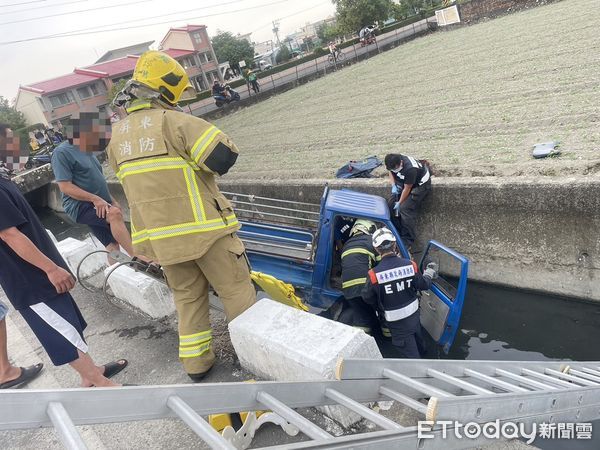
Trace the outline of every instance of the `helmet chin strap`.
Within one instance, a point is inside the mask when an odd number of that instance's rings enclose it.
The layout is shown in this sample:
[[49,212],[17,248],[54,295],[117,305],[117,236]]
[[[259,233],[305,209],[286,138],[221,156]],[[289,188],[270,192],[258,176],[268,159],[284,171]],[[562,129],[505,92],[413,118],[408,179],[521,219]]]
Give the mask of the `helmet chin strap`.
[[173,105],[164,100],[160,93],[134,81],[130,80],[116,97],[113,101],[113,105],[127,109],[136,101],[146,101],[165,109],[177,110],[181,111],[181,108],[177,105]]

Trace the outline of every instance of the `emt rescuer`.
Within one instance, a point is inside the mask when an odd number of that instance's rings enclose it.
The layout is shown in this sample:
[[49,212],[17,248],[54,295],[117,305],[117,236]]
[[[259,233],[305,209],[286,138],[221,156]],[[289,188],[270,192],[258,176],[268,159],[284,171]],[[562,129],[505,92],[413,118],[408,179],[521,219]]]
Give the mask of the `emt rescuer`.
[[425,349],[421,335],[418,292],[430,289],[432,280],[437,278],[437,265],[433,262],[428,264],[422,276],[418,271],[416,263],[398,255],[395,235],[388,228],[380,228],[373,235],[373,246],[381,256],[382,260],[375,268],[369,270],[367,281],[362,292],[362,297],[367,304],[378,305],[383,312],[392,337],[392,343],[399,351],[401,358],[420,358]]
[[112,138],[108,148],[109,161],[123,186],[131,211],[132,242],[136,252],[154,259],[163,266],[168,285],[172,289],[179,320],[179,356],[188,375],[196,382],[200,382],[215,363],[209,317],[209,284],[213,287],[222,301],[229,322],[255,303],[256,297],[243,244],[235,233],[240,227],[230,203],[220,192],[214,178],[224,174],[237,162],[238,150],[234,143],[216,127],[199,118],[177,111],[177,105],[185,94],[195,94],[184,68],[168,55],[157,51],[148,51],[139,58],[132,78],[115,100],[116,106],[124,106],[129,116],[113,125]]

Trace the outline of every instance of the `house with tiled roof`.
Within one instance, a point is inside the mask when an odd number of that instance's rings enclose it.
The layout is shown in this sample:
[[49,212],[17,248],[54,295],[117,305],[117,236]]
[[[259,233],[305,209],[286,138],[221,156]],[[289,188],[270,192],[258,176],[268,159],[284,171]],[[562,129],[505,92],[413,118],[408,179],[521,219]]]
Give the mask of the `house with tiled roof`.
[[[42,123],[53,126],[80,110],[92,110],[96,108],[112,113],[107,95],[113,85],[123,79],[131,78],[140,52],[107,60],[102,60],[92,65],[74,69],[72,73],[40,82],[20,86],[15,105],[17,109],[23,113],[30,124]],[[221,78],[215,53],[204,25],[188,25],[185,27],[171,28],[160,43],[159,49],[177,60],[186,70],[192,84],[198,92],[209,89],[215,79]],[[118,55],[123,49],[115,49],[112,54]],[[129,47],[139,50],[139,45]],[[104,55],[111,55],[110,51]]]
[[149,49],[154,42],[155,41],[146,41],[148,42],[139,43],[116,49],[112,49],[108,51],[99,58],[95,63],[96,64],[124,57],[128,55],[140,55]]

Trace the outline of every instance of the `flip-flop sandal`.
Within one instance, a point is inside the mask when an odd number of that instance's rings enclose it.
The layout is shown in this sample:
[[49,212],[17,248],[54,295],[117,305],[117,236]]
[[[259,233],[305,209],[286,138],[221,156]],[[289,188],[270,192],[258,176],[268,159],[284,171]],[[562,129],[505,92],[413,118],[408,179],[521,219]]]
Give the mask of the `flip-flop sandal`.
[[0,384],[0,389],[20,388],[34,379],[39,375],[43,367],[42,362],[37,364],[26,368],[21,368],[21,374],[17,379],[13,380]]
[[107,378],[111,378],[122,371],[128,365],[128,361],[124,359],[120,359],[115,361],[108,363],[104,365],[105,369],[103,375]]

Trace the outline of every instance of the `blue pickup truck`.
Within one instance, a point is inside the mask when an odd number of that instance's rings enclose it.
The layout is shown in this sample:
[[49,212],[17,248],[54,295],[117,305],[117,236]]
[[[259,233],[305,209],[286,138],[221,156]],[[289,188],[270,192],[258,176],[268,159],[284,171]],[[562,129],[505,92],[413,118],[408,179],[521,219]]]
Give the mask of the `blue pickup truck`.
[[[359,218],[368,219],[375,222],[379,227],[386,226],[395,233],[402,255],[411,258],[392,223],[386,201],[380,197],[350,190],[332,190],[326,187],[319,205],[274,199],[245,194],[224,193],[234,205],[242,226],[239,234],[245,244],[253,271],[265,273],[293,286],[300,297],[316,313],[330,308],[343,298],[341,290],[341,257],[339,237],[341,229]],[[469,262],[464,256],[432,239],[425,246],[419,258],[421,271],[425,262],[434,261],[438,263],[441,275],[434,282],[430,291],[423,292],[421,299],[421,322],[433,339],[447,353],[454,340],[459,324],[465,297]]]

